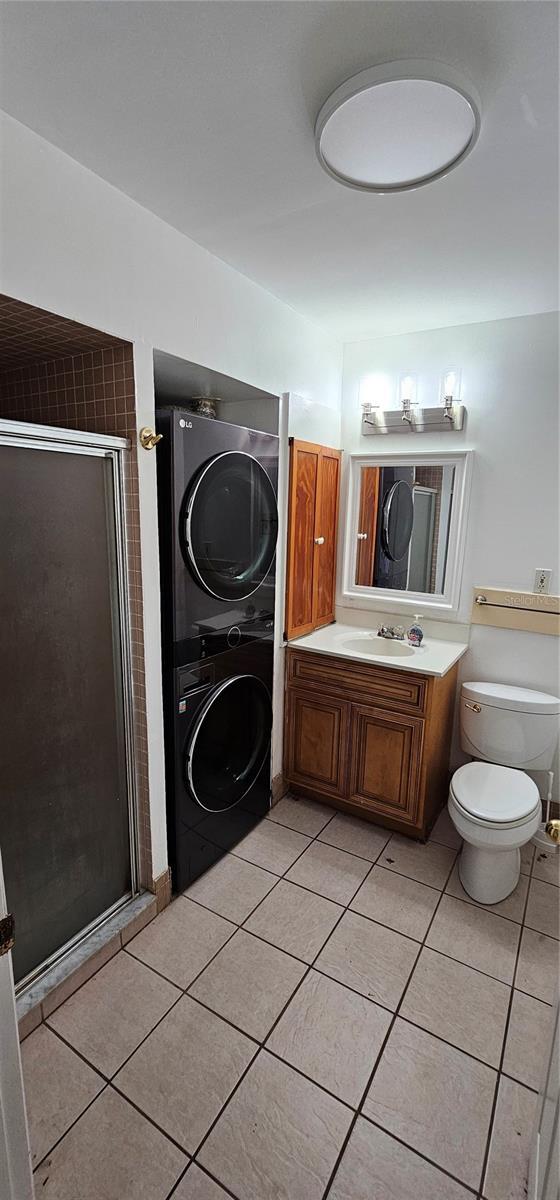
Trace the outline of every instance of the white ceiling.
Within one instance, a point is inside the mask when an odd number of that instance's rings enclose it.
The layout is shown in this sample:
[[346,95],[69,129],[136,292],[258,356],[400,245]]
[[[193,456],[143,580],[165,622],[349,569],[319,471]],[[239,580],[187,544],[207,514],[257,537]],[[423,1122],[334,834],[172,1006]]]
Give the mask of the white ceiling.
[[[345,339],[479,321],[557,308],[557,26],[556,3],[497,0],[354,0],[155,2],[16,3],[2,3],[3,54],[0,104],[13,116],[320,325]],[[315,158],[313,130],[316,114],[329,93],[350,75],[380,62],[409,57],[438,59],[470,76],[482,99],[482,132],[474,152],[449,176],[411,193],[379,196],[343,188],[326,175]]]

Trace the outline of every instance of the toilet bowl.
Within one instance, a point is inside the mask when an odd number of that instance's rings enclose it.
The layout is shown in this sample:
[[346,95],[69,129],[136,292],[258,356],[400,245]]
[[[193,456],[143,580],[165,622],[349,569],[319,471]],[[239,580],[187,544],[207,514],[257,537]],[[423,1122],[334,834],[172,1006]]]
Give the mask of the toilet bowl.
[[463,840],[463,847],[459,860],[459,878],[467,894],[480,903],[493,904],[505,899],[517,886],[520,873],[520,848],[530,840],[538,829],[542,814],[542,807],[537,786],[525,773],[514,769],[484,762],[472,762],[462,767],[455,773],[451,782],[448,809],[452,821]]
[[451,780],[448,804],[449,816],[464,842],[459,862],[459,876],[464,889],[471,898],[483,904],[498,904],[516,888],[520,874],[520,850],[536,833],[542,818],[542,805],[537,785],[525,771],[545,770],[551,765],[558,734],[560,699],[548,694],[504,684],[474,682],[462,684],[460,704],[461,746],[474,760],[458,769]]

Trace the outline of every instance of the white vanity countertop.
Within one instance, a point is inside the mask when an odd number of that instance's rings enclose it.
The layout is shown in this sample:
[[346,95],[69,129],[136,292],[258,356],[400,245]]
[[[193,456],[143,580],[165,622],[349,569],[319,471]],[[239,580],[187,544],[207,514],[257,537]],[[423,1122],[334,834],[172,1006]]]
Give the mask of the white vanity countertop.
[[308,635],[288,642],[291,648],[336,656],[358,661],[367,662],[409,672],[416,672],[442,678],[468,650],[468,644],[426,637],[420,647],[409,647],[408,643],[379,638],[373,630],[335,622]]

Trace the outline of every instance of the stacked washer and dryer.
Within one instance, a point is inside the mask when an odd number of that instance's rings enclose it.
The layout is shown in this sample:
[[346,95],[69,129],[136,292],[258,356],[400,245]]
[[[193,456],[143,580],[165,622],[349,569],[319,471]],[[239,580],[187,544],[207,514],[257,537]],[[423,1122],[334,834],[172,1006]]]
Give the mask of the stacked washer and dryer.
[[174,890],[181,891],[238,842],[270,808],[270,770],[277,511],[278,437],[205,417],[175,407],[158,410],[158,428],[164,437],[158,449],[158,475],[168,836]]

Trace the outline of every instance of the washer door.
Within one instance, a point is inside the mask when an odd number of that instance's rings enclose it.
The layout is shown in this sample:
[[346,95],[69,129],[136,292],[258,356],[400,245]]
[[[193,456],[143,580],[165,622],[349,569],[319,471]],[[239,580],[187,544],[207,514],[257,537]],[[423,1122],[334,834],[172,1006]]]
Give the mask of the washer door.
[[257,676],[239,675],[223,682],[213,689],[202,706],[191,731],[185,752],[184,768],[187,784],[194,799],[204,809],[211,812],[225,811],[240,803],[257,779],[270,748],[272,717],[271,699],[264,683]]
[[216,456],[200,472],[187,496],[181,520],[181,540],[184,555],[196,578],[208,593],[222,600],[241,600],[251,596],[266,577],[273,563],[277,539],[278,519],[275,493],[267,472],[255,458],[241,451],[228,451]]

